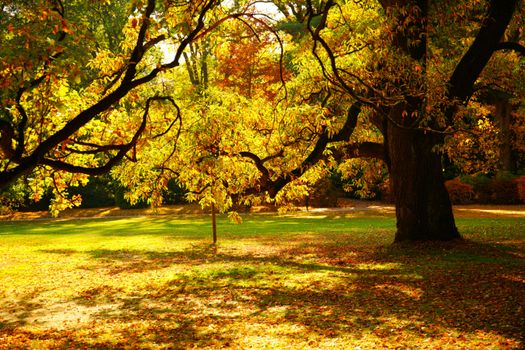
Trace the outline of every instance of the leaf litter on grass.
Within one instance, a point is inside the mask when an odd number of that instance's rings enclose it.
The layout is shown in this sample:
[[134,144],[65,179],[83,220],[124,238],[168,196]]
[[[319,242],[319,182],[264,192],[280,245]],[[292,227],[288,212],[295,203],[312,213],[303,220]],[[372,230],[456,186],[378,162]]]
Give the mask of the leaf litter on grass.
[[38,348],[139,349],[234,348],[277,349],[369,349],[386,348],[459,349],[463,348],[518,349],[523,347],[525,323],[525,263],[522,257],[524,240],[518,233],[499,230],[498,225],[486,224],[482,230],[492,233],[476,241],[476,232],[468,232],[470,240],[462,243],[424,244],[404,246],[374,243],[376,235],[392,235],[392,230],[362,228],[349,234],[333,232],[238,235],[233,231],[215,248],[204,241],[184,245],[164,235],[133,235],[113,240],[108,236],[79,236],[75,242],[62,237],[54,244],[31,237],[30,248],[2,251],[5,268],[12,272],[1,274],[0,349]]

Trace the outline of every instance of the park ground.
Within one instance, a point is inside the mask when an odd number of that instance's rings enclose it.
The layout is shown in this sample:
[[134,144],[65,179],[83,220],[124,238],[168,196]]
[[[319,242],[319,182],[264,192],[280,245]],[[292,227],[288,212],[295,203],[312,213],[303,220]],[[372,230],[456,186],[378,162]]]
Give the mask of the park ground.
[[344,208],[328,209],[317,208],[286,213],[251,213],[243,215],[244,223],[240,225],[229,222],[225,216],[218,217],[219,243],[211,246],[210,217],[193,206],[121,211],[113,208],[67,211],[55,220],[46,213],[20,213],[4,216],[0,226],[0,349],[371,349],[525,349],[525,206],[455,206],[458,227],[466,240],[460,242],[392,245],[395,228],[394,211],[392,206],[370,202],[354,202]]
[[[81,209],[76,208],[67,210],[60,212],[57,218],[53,218],[49,211],[23,212],[13,212],[0,215],[0,221],[13,220],[81,219],[90,218],[110,218],[144,216],[152,217],[195,214],[209,214],[209,211],[202,209],[198,204],[188,204],[184,205],[173,205],[156,208],[136,209],[121,209],[117,207]],[[390,216],[394,217],[395,213],[395,208],[392,204],[376,201],[348,200],[340,199],[335,208],[295,207],[291,210],[297,212],[310,213],[314,214],[323,213],[343,213],[354,214],[358,213],[375,215]],[[511,217],[520,218],[525,218],[525,205],[488,205],[473,204],[469,205],[454,205],[454,214],[456,218],[468,217],[473,218],[477,217],[482,218],[507,218]],[[276,208],[265,206],[255,206],[248,212],[253,213],[271,213],[276,211]]]

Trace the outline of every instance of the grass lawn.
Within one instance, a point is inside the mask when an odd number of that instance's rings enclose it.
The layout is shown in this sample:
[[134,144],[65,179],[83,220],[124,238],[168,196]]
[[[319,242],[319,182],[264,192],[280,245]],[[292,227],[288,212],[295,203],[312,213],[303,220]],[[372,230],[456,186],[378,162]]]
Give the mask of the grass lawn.
[[210,217],[198,215],[35,221],[0,221],[0,349],[184,349],[189,348],[278,349],[520,349],[525,347],[525,217],[475,217],[463,213],[457,220],[459,229],[467,240],[463,242],[407,246],[391,245],[396,224],[391,214],[370,211],[363,214],[344,212],[291,215],[253,214],[245,216],[243,225],[230,224],[223,216],[219,220],[219,246],[211,247]]

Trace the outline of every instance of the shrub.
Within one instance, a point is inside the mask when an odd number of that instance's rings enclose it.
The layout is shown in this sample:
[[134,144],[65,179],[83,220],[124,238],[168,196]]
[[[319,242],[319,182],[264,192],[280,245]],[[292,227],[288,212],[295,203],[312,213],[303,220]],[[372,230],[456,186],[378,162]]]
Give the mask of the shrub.
[[305,205],[313,207],[336,207],[338,198],[343,197],[345,192],[342,189],[335,185],[333,181],[329,177],[325,177],[318,182],[314,188],[310,196],[306,200]]
[[488,202],[496,204],[514,204],[519,203],[519,199],[518,195],[517,184],[514,180],[502,179],[495,178],[491,180],[486,189],[485,195],[489,196],[488,197]]
[[466,204],[474,202],[475,196],[474,188],[472,185],[461,182],[460,178],[454,178],[456,179],[449,180],[445,182],[445,185],[449,194],[452,203],[457,204]]
[[459,178],[462,183],[467,184],[473,186],[473,189],[475,193],[479,193],[480,192],[485,191],[486,188],[491,181],[491,178],[485,175],[470,176],[466,175],[468,176],[462,176]]
[[20,181],[16,182],[16,183],[1,191],[0,192],[0,215],[8,213],[21,207],[25,204],[28,193],[27,187]]

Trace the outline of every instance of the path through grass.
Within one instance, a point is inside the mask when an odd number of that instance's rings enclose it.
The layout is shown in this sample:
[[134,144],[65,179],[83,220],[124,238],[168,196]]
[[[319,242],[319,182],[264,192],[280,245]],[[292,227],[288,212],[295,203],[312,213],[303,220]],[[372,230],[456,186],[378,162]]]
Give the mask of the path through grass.
[[391,246],[395,224],[393,218],[381,215],[352,217],[345,213],[326,215],[276,216],[267,214],[246,216],[244,225],[234,225],[221,218],[218,248],[210,246],[210,223],[207,217],[199,216],[51,221],[0,222],[0,349],[20,348],[153,349],[220,348],[247,349],[341,349],[412,348],[435,349],[516,349],[525,347],[525,218],[458,219],[458,225],[468,240],[462,243],[433,245]]

